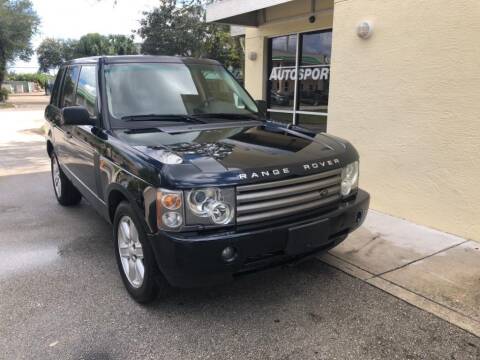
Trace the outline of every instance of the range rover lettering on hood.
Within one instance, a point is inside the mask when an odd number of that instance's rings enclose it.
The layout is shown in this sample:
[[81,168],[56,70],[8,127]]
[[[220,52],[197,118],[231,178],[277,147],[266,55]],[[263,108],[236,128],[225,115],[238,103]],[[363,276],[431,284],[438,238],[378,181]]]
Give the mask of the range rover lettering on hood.
[[238,174],[238,180],[250,180],[272,178],[292,174],[302,175],[306,175],[310,173],[314,173],[321,169],[322,170],[338,167],[340,164],[340,160],[337,158],[330,159],[311,162],[305,163],[300,165],[285,167],[278,168],[274,168],[256,169],[252,171],[246,171]]

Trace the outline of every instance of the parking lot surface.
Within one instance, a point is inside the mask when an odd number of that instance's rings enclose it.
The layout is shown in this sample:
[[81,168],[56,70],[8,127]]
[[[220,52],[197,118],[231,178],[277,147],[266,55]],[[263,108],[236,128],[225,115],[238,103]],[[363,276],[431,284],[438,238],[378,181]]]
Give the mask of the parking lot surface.
[[[190,290],[171,290],[149,306],[141,306],[132,301],[124,289],[115,263],[110,226],[84,201],[77,207],[63,208],[55,202],[49,171],[43,166],[16,174],[10,169],[0,180],[0,359],[7,359],[313,359],[480,359],[480,339],[456,327],[317,260],[312,260],[296,266],[271,270],[241,277],[231,284],[213,288]],[[39,148],[28,155],[31,161],[45,157],[40,139],[24,145]],[[0,156],[16,156],[9,153],[0,148]]]

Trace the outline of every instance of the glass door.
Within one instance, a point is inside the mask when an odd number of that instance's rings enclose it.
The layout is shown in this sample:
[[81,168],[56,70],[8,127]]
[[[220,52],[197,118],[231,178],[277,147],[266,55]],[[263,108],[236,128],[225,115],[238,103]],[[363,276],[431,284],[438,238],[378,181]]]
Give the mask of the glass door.
[[268,110],[271,118],[278,121],[290,123],[294,121],[295,100],[295,79],[292,75],[296,68],[297,64],[297,55],[298,49],[297,44],[298,34],[275,37],[269,40],[269,64],[267,94],[267,100]]
[[267,94],[268,111],[272,119],[279,121],[299,124],[317,131],[326,131],[327,123],[331,48],[332,34],[331,30],[313,32],[275,37],[269,40],[269,64]]

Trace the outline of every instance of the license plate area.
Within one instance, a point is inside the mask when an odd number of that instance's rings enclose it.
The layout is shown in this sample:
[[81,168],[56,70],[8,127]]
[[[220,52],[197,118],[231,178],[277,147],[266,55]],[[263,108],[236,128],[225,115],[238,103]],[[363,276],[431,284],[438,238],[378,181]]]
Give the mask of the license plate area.
[[289,228],[288,233],[288,242],[285,251],[287,255],[297,255],[303,253],[308,252],[327,244],[328,243],[329,223],[329,219],[324,219],[315,222]]

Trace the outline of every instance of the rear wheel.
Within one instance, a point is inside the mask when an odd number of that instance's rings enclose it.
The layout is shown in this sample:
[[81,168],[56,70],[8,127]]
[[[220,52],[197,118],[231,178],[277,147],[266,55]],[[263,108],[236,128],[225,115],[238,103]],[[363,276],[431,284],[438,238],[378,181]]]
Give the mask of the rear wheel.
[[133,299],[140,303],[148,303],[155,299],[159,289],[159,285],[164,281],[157,267],[153,252],[149,243],[145,232],[129,203],[127,202],[121,202],[116,209],[114,220],[114,245],[117,262],[123,282],[127,290]]
[[52,152],[51,161],[51,169],[53,186],[56,198],[59,203],[63,206],[69,206],[78,204],[81,200],[82,196],[80,193],[66,176],[60,167],[56,155]]

